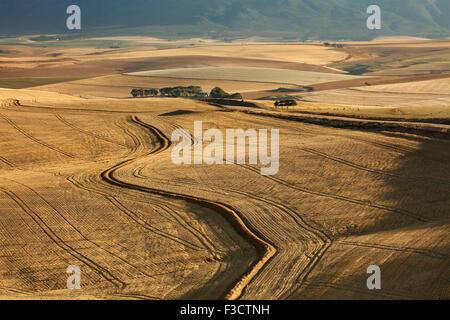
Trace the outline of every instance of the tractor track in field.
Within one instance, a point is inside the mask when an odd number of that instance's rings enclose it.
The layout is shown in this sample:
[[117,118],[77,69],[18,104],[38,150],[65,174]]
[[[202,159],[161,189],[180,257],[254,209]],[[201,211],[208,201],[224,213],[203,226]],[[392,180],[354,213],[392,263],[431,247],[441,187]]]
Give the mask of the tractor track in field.
[[138,214],[124,206],[116,197],[105,192],[88,187],[84,185],[80,182],[74,177],[68,177],[67,180],[76,187],[89,192],[96,193],[102,196],[115,207],[121,212],[127,216],[133,221],[148,231],[153,233],[167,240],[172,241],[184,246],[193,250],[201,250],[204,248],[201,248],[196,245],[178,237],[170,234],[160,229],[153,226],[141,218]]
[[[62,108],[54,107],[35,106],[27,105],[21,105],[20,107],[22,108],[35,109],[45,110],[51,112],[59,111],[57,112],[64,111],[85,112],[105,113],[122,114],[129,114],[130,112],[131,111],[110,110],[104,109],[106,110],[96,109],[92,109],[72,108],[68,108],[60,107]],[[17,108],[8,108],[8,110],[17,110]]]
[[450,181],[418,176],[408,177],[381,170],[375,169],[360,165],[350,161],[337,157],[327,154],[317,150],[305,147],[299,148],[304,151],[324,158],[333,161],[361,170],[377,174],[393,177],[405,180],[410,180],[420,182],[424,180],[427,180],[431,182],[439,184],[450,185]]
[[111,256],[121,261],[133,269],[148,277],[152,277],[152,276],[144,272],[134,265],[117,254],[103,247],[94,241],[89,239],[72,223],[53,205],[47,201],[44,197],[32,188],[20,182],[6,178],[6,179],[20,185],[25,188],[29,190],[33,193],[47,205],[54,212],[63,219],[65,223],[71,227],[75,232],[81,236],[83,240],[91,244],[97,248],[105,252]]
[[404,246],[397,246],[378,244],[355,242],[344,240],[338,240],[335,244],[340,244],[352,246],[371,248],[383,250],[387,250],[403,252],[409,252],[423,255],[427,256],[431,258],[440,259],[448,259],[450,256],[429,250],[425,250],[417,248],[413,248]]
[[111,283],[118,288],[125,288],[126,284],[117,277],[113,275],[110,271],[98,264],[94,261],[84,255],[74,248],[69,245],[52,230],[38,214],[29,207],[25,201],[18,196],[12,191],[4,188],[0,186],[0,190],[18,205],[35,223],[44,233],[50,239],[60,248],[76,259],[84,264],[104,278],[106,280]]
[[[314,253],[314,256],[309,258],[313,261],[316,257],[320,258],[328,249],[333,244],[338,244],[359,247],[373,248],[382,250],[386,250],[402,252],[409,252],[426,256],[437,259],[448,259],[448,255],[447,255],[429,250],[425,250],[418,248],[413,248],[405,246],[397,246],[357,242],[353,242],[345,240],[333,240],[329,239],[329,245],[325,241],[321,249],[325,251],[322,254],[318,253],[319,254]],[[284,212],[290,211],[301,219],[301,218],[295,210],[276,201],[270,199],[257,196],[250,193],[231,188],[224,188],[222,186],[220,190],[243,195],[247,198],[253,199],[274,206],[280,206],[284,208]],[[180,187],[188,185],[199,188],[201,185],[197,183],[175,183],[171,182],[171,185]],[[304,283],[308,282],[307,277],[299,283]],[[139,178],[146,179],[149,177],[140,175]],[[324,234],[327,239],[328,237],[320,229],[314,228]],[[205,189],[202,191],[209,191],[209,189]],[[291,214],[288,215],[295,219]],[[215,191],[219,193],[221,191]],[[312,271],[313,267],[310,268]]]
[[141,149],[143,145],[144,145],[140,138],[131,131],[128,127],[123,125],[121,121],[121,119],[120,119],[115,122],[115,125],[123,131],[125,135],[129,137],[132,141],[133,142],[129,152],[129,156],[130,156],[137,153],[140,147]]
[[275,247],[259,237],[251,230],[246,225],[237,211],[225,204],[200,198],[162,190],[158,189],[150,188],[121,181],[114,176],[114,173],[120,169],[140,159],[148,156],[157,154],[169,148],[171,143],[169,139],[160,131],[156,128],[139,120],[136,116],[132,116],[131,121],[151,131],[159,140],[161,145],[146,155],[144,155],[121,162],[105,171],[101,175],[102,179],[110,184],[124,188],[158,195],[190,202],[205,207],[207,207],[223,215],[236,229],[240,234],[254,245],[259,254],[258,261],[254,263],[244,276],[239,279],[229,291],[225,294],[224,298],[232,300],[237,299],[241,296],[243,290],[248,284],[259,272],[264,265],[275,255],[276,251]]
[[68,121],[58,113],[55,112],[55,117],[64,124],[72,129],[81,133],[92,137],[96,139],[100,140],[123,147],[128,148],[129,146],[101,136],[85,130],[73,124]]
[[[297,126],[292,126],[292,123],[296,123],[296,121],[285,119],[277,119],[277,121],[283,122],[285,126],[283,127],[299,132],[304,135],[307,135],[313,137],[317,136],[319,134],[322,136],[333,137],[338,136],[343,138],[349,140],[357,141],[383,149],[398,153],[402,155],[407,155],[418,150],[409,146],[377,141],[352,135],[351,136],[345,133],[340,132],[337,130],[333,133],[327,133],[315,131],[310,129],[300,128]],[[263,119],[267,119],[267,117],[262,115],[252,114],[247,115],[252,117],[252,122],[261,123],[267,126],[267,121],[257,120],[261,118]],[[243,122],[242,119],[237,118],[232,116],[233,113],[223,113],[222,116],[237,121]],[[428,160],[439,161],[432,157],[427,157]],[[354,132],[354,130],[346,129],[347,132]],[[372,133],[370,130],[366,132]],[[316,126],[321,126],[319,125],[313,125]]]
[[40,145],[70,158],[75,159],[76,157],[72,154],[59,149],[35,137],[20,127],[8,117],[1,113],[0,112],[0,117],[4,119],[7,123],[20,133],[32,141],[39,144]]
[[[362,289],[358,287],[353,286],[340,283],[336,284],[325,282],[313,281],[315,282],[306,281],[306,285],[315,287],[319,287],[323,288],[340,290],[354,292],[359,293],[363,295],[367,294],[367,290]],[[377,292],[371,292],[371,295],[379,297],[381,299],[390,299],[397,300],[402,299],[411,300],[412,298],[411,296],[400,294],[395,293]]]
[[123,299],[121,298],[126,298],[134,300],[142,300],[146,301],[155,300],[161,300],[161,299],[157,297],[140,294],[134,294],[130,293],[130,294],[121,293],[119,294],[115,294],[111,297],[115,297],[120,298],[121,301]]
[[[403,209],[387,206],[353,198],[321,191],[316,191],[301,187],[280,178],[265,175],[264,178],[269,179],[290,188],[306,193],[318,196],[332,198],[343,201],[349,202],[382,210],[393,212],[407,216],[421,222],[428,222],[433,221],[417,214]],[[367,168],[345,160],[325,154],[325,153],[309,148],[300,148],[303,150],[325,158],[329,160],[341,163],[348,166],[354,167],[355,169],[368,171],[373,173],[387,175],[405,179],[415,180],[420,180],[420,177],[409,178],[393,174],[380,170]],[[253,168],[252,166],[244,164],[240,164],[241,167],[257,173],[260,175],[259,169]],[[302,132],[304,130],[290,126],[290,129]],[[447,184],[450,182],[443,180],[438,180],[439,183]],[[436,183],[435,179],[427,179]],[[234,120],[239,120],[226,115],[228,117]]]
[[[274,181],[287,187],[305,193],[317,196],[325,197],[356,204],[363,206],[370,207],[385,211],[392,212],[406,216],[421,222],[429,222],[433,220],[426,218],[412,212],[397,208],[374,203],[354,198],[321,191],[316,191],[301,187],[285,180],[271,176],[262,176],[265,178]],[[251,167],[250,165],[246,165],[242,164],[240,166],[256,173],[260,174],[259,169]]]
[[17,165],[5,158],[1,156],[0,157],[0,161],[7,165],[7,166],[11,168],[18,169]]
[[1,286],[0,285],[0,290],[4,290],[15,294],[19,294],[23,296],[30,296],[34,293],[33,292],[22,290],[14,288],[7,287]]
[[[397,178],[401,179],[422,182],[420,181],[427,180],[439,184],[450,185],[450,181],[446,180],[439,179],[420,176],[408,177],[400,175],[394,173],[365,166],[334,156],[325,153],[315,149],[304,147],[299,148],[306,152],[311,153],[316,155],[327,159],[333,161],[361,170],[373,173]],[[406,148],[385,143],[382,143],[364,139],[363,138],[355,137],[337,133],[341,137],[346,138],[352,140],[360,141],[378,147],[390,149],[404,154],[414,151],[412,148]],[[301,133],[309,135],[314,135],[312,131],[306,131],[297,127],[287,126],[288,128]],[[326,136],[331,136],[331,134],[321,133],[321,135]],[[231,119],[230,115],[225,117],[227,117]],[[236,120],[240,119],[233,119]]]

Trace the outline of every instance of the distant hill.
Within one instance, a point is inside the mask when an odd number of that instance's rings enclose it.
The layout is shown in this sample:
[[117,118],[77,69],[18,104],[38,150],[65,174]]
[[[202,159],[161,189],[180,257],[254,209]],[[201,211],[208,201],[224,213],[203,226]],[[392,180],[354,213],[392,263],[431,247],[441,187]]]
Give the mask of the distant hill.
[[[253,36],[274,37],[286,40],[304,40],[309,39],[332,40],[366,40],[381,36],[392,36],[396,35],[422,37],[445,38],[450,36],[450,0],[188,0],[8,0],[0,0],[0,36],[42,33],[73,33],[77,35],[149,35],[175,37],[205,36],[223,38],[231,38]],[[66,7],[72,4],[78,4],[82,10],[82,32],[67,31],[65,27]],[[372,4],[378,4],[382,10],[382,30],[370,30],[366,29],[367,7]]]

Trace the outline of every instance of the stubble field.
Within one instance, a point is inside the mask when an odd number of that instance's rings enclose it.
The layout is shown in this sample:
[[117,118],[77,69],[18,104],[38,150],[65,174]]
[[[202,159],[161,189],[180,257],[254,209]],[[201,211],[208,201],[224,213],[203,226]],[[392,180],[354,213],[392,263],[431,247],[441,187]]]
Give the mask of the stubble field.
[[[392,109],[401,110],[425,118],[449,118],[448,79],[333,89],[301,94],[300,110],[277,110],[265,115],[273,100],[252,100],[261,107],[256,115],[244,108],[215,106],[199,100],[157,97],[131,99],[128,94],[133,87],[163,87],[173,85],[200,85],[207,91],[218,85],[230,92],[292,95],[275,91],[282,85],[266,75],[257,82],[240,79],[196,80],[177,78],[128,76],[125,72],[181,68],[195,55],[210,56],[207,68],[271,68],[328,74],[332,76],[362,78],[336,70],[334,64],[349,57],[347,53],[318,45],[263,44],[223,46],[213,46],[152,50],[138,48],[103,54],[84,49],[67,51],[79,71],[72,73],[69,61],[36,62],[51,49],[20,50],[22,57],[1,57],[0,78],[81,76],[90,78],[19,89],[0,89],[0,299],[369,299],[446,299],[450,298],[448,265],[449,259],[450,143],[447,124],[439,123],[443,134],[433,134],[404,130],[349,128],[314,124],[288,117],[293,111],[317,113],[332,111],[345,116],[364,108],[380,117],[389,116]],[[202,121],[204,129],[280,129],[279,172],[272,176],[261,176],[259,164],[173,164],[171,153],[176,144],[170,141],[174,130],[184,128],[193,134],[195,121]],[[82,290],[68,290],[66,268],[71,265],[80,266],[82,273]],[[379,265],[382,271],[382,290],[368,290],[366,283],[369,265]],[[200,141],[194,138],[189,148],[197,147]],[[185,68],[206,67],[195,62]],[[396,115],[401,119],[408,119],[408,114]],[[405,41],[408,47],[418,44]],[[299,88],[282,84],[287,89]]]

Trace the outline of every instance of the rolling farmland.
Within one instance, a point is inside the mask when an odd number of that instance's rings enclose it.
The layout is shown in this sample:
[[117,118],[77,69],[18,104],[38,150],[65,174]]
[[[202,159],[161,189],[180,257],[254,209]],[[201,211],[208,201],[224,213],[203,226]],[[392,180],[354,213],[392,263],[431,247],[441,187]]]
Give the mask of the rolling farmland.
[[[343,51],[318,44],[219,44],[215,41],[187,48],[161,48],[169,43],[153,38],[129,38],[148,46],[118,49],[5,46],[7,53],[0,58],[0,77],[5,84],[17,85],[17,79],[35,79],[14,88],[0,88],[0,299],[141,299],[145,300],[196,299],[449,299],[449,261],[450,127],[446,122],[450,116],[449,80],[443,72],[438,79],[377,77],[370,74],[350,75],[335,64],[358,63],[373,47],[392,48],[393,42],[346,44]],[[190,151],[209,146],[195,135],[195,123],[201,121],[205,130],[279,130],[279,171],[273,175],[261,175],[262,163],[228,161],[223,153],[222,163],[175,164],[172,154],[177,146],[171,135],[181,129]],[[131,88],[158,88],[189,85],[202,87],[205,93],[218,86],[226,91],[254,95],[248,107],[201,99],[158,96],[131,98]],[[382,271],[382,290],[367,290],[367,267],[378,264]],[[81,267],[81,290],[67,289],[67,266]],[[291,109],[274,108],[274,99],[298,98],[298,106]],[[410,39],[394,45],[397,55],[401,47],[420,46]],[[311,92],[294,92],[306,84],[321,89]],[[234,141],[213,142],[226,152]],[[427,48],[440,51],[442,46],[431,44]],[[255,145],[244,139],[247,150]],[[380,83],[362,85],[368,80]],[[55,84],[47,78],[61,79]],[[261,144],[256,153],[261,157]]]

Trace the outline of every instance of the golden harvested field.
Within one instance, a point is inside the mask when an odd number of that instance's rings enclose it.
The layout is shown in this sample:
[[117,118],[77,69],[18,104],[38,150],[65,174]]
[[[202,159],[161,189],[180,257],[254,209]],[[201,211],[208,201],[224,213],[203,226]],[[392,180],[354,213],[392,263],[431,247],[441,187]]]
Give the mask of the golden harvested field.
[[[273,44],[215,45],[173,49],[126,48],[97,54],[84,48],[67,50],[62,56],[48,56],[61,48],[20,48],[18,54],[0,58],[0,78],[90,75],[90,78],[19,89],[0,88],[0,299],[375,299],[450,299],[449,243],[450,173],[450,99],[448,78],[416,81],[412,78],[381,78],[345,74],[332,63],[349,57],[345,51],[312,44]],[[218,85],[226,91],[301,99],[296,108],[274,110],[274,100],[249,100],[261,108],[217,105],[194,99],[156,97],[130,98],[131,88],[155,88],[196,85],[208,92]],[[279,129],[279,149],[265,150],[256,144],[258,160],[268,151],[279,170],[273,175],[260,174],[265,164],[238,163],[225,158],[227,150],[235,149],[234,141],[224,139],[228,129]],[[184,128],[182,135],[187,140],[186,151],[212,149],[219,163],[176,164],[172,156],[179,146],[172,133]],[[210,128],[224,134],[223,144],[216,138],[212,144],[193,135],[195,121],[201,121],[203,133]],[[367,268],[373,264],[381,268],[381,290],[367,289]],[[68,266],[81,267],[81,290],[68,290]],[[323,84],[320,90],[302,93],[289,91],[307,84]],[[394,83],[361,86],[364,78]],[[441,121],[435,123],[407,122],[410,117]],[[128,73],[159,69],[150,76],[127,75]],[[147,44],[158,39],[134,38],[130,40]],[[400,121],[370,120],[370,118],[395,117]],[[357,114],[369,118],[361,120],[341,117]],[[246,152],[256,145],[251,140],[245,140]],[[205,76],[209,79],[187,79],[183,77]],[[331,118],[316,113],[334,113]]]
[[384,85],[378,85],[374,87],[369,87],[359,88],[362,90],[368,91],[396,93],[415,94],[435,94],[450,95],[450,78],[445,78],[443,79],[411,82],[407,83],[403,83]]
[[305,71],[296,71],[283,69],[267,68],[245,67],[204,67],[200,68],[182,68],[163,70],[145,71],[132,73],[130,74],[136,76],[157,77],[194,79],[213,80],[232,80],[236,81],[263,82],[286,84],[305,85],[349,79],[358,78],[357,76],[351,76],[339,74],[313,72]]
[[366,87],[359,87],[357,88],[339,89],[335,90],[323,91],[312,93],[303,94],[304,99],[308,101],[327,103],[350,104],[364,106],[387,106],[396,107],[419,106],[427,107],[428,106],[439,106],[450,107],[450,93],[435,93],[407,92],[383,91],[379,90],[375,87],[371,90],[367,90]]
[[[305,63],[324,66],[330,63],[346,59],[347,53],[336,51],[321,45],[297,44],[234,44],[216,46],[211,45],[207,46],[201,46],[161,50],[143,51],[120,53],[115,53],[103,55],[106,59],[110,58],[119,59],[130,59],[148,57],[186,56],[188,55],[207,56],[228,58],[230,57],[248,59],[260,59],[272,61],[289,61],[297,63]],[[83,60],[97,59],[91,56],[89,57],[84,57]]]
[[[435,105],[431,105],[425,106],[418,104],[415,106],[407,106],[393,107],[388,105],[386,106],[379,106],[359,105],[355,103],[351,104],[341,104],[333,102],[318,102],[298,101],[296,107],[283,108],[278,110],[293,112],[303,112],[317,114],[326,114],[365,118],[369,119],[373,118],[405,120],[418,119],[423,120],[446,119],[450,118],[450,105],[445,105],[441,106]],[[275,110],[273,101],[267,101],[253,100],[253,102],[264,109]]]

